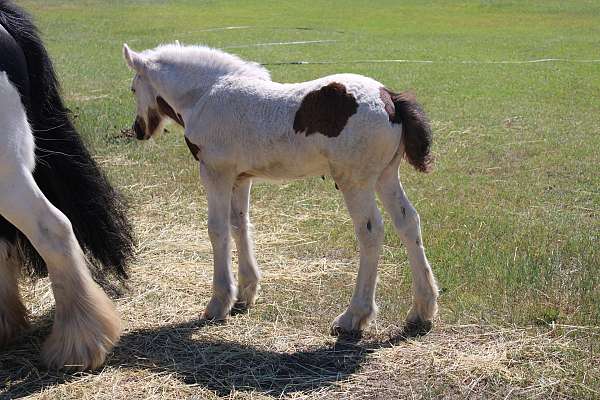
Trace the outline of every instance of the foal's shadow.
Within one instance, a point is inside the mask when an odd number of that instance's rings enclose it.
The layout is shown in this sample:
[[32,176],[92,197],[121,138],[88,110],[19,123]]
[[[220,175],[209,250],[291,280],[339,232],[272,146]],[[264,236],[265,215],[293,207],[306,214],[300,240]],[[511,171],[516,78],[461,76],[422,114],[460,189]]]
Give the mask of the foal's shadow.
[[[125,334],[106,364],[125,369],[144,370],[153,373],[170,373],[186,384],[202,386],[224,396],[240,390],[257,391],[267,395],[279,397],[284,394],[318,389],[345,378],[354,373],[360,368],[369,353],[376,349],[405,340],[405,331],[381,340],[364,341],[354,336],[341,336],[331,345],[288,353],[273,351],[229,341],[194,339],[193,334],[200,331],[206,323],[202,321],[193,321],[185,323],[132,331]],[[10,349],[0,354],[0,398],[14,398],[37,393],[45,388],[80,378],[80,373],[60,373],[47,371],[39,365],[39,348],[45,336],[49,333],[49,319],[34,335],[23,338]]]

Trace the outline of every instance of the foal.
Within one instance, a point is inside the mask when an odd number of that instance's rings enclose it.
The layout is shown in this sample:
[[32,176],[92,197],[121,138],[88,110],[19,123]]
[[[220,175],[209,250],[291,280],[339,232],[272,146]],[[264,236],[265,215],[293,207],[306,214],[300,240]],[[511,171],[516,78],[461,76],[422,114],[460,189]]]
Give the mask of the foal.
[[[374,198],[377,192],[407,250],[413,275],[414,302],[406,321],[411,328],[428,329],[437,310],[437,287],[424,251],[418,214],[407,198],[398,178],[399,163],[404,156],[418,170],[428,172],[431,162],[430,154],[431,134],[426,117],[414,99],[405,93],[395,94],[371,78],[350,74],[334,75],[303,83],[283,84],[271,81],[269,72],[260,66],[223,52],[205,47],[174,44],[136,53],[124,45],[124,57],[128,66],[136,73],[131,87],[138,103],[134,130],[138,139],[147,139],[161,130],[166,119],[170,118],[185,128],[185,140],[199,164],[200,175],[208,199],[208,230],[214,254],[213,294],[204,313],[206,319],[225,319],[236,301],[247,306],[254,305],[260,274],[254,257],[253,242],[249,232],[249,194],[253,179],[283,180],[330,174],[342,193],[353,223],[360,246],[360,262],[355,290],[349,306],[332,324],[332,331],[361,331],[376,315],[375,292],[378,260],[384,235],[382,219]],[[234,238],[239,255],[239,272],[237,289],[232,275],[230,234]]]

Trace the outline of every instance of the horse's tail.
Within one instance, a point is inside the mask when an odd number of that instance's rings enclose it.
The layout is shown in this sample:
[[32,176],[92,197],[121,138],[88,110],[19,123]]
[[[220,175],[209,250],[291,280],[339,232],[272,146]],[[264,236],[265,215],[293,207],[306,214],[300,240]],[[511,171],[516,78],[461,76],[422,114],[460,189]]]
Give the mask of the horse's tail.
[[[70,120],[59,93],[60,89],[52,64],[31,18],[25,11],[6,0],[0,0],[0,23],[16,41],[25,54],[30,84],[30,93],[21,93],[21,97],[27,97],[27,112],[36,143],[36,166],[34,172],[35,181],[49,201],[66,215],[71,223],[78,241],[95,266],[102,267],[93,272],[101,280],[103,271],[114,273],[118,278],[127,278],[126,265],[134,256],[134,239],[133,230],[126,214],[126,205],[122,197],[112,186],[91,156]],[[47,271],[45,263],[23,234],[18,234],[18,242],[25,264],[33,274],[43,274]]]
[[409,163],[417,170],[423,172],[430,172],[433,165],[433,158],[431,154],[432,134],[429,121],[421,106],[416,100],[413,94],[409,92],[404,92],[397,94],[386,90],[391,98],[394,105],[394,114],[389,116],[392,123],[402,123],[402,144],[404,148],[404,154]]

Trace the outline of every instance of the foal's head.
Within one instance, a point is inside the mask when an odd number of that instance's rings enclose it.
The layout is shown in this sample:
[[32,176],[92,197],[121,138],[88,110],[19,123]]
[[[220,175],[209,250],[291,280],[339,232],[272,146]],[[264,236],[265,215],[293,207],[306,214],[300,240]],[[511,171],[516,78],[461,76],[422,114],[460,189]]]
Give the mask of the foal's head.
[[133,129],[136,135],[137,139],[144,140],[148,139],[158,132],[160,132],[164,126],[166,114],[161,109],[160,98],[158,93],[151,83],[148,77],[149,68],[148,62],[143,55],[132,50],[125,44],[123,48],[123,54],[128,66],[136,73],[133,79],[131,90],[136,99],[137,107],[137,115],[133,125]]

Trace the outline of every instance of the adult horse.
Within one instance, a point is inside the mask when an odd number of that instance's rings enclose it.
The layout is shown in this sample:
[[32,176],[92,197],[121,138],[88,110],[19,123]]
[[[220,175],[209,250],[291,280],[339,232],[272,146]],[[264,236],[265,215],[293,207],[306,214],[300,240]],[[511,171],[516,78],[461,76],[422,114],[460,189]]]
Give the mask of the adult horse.
[[[119,317],[111,301],[95,282],[92,276],[101,278],[110,272],[121,278],[126,278],[125,266],[133,255],[133,236],[122,199],[109,183],[90,155],[70,120],[60,97],[58,83],[50,60],[29,15],[9,1],[0,1],[0,349],[9,343],[27,324],[27,313],[19,294],[17,280],[23,269],[37,276],[49,273],[56,305],[53,329],[42,350],[43,361],[50,367],[68,367],[78,369],[95,368],[102,364],[108,352],[119,338],[121,329]],[[92,275],[87,266],[95,267]]]
[[[208,201],[208,231],[214,254],[213,294],[203,315],[209,319],[224,319],[237,301],[251,307],[255,300],[260,273],[256,264],[249,229],[249,193],[253,179],[294,179],[308,176],[331,175],[343,195],[360,245],[360,262],[355,290],[349,306],[332,324],[332,331],[361,331],[376,314],[375,293],[378,260],[383,240],[383,222],[375,200],[375,192],[379,196],[407,250],[413,277],[413,305],[407,316],[407,325],[413,330],[428,329],[437,310],[437,287],[423,247],[418,214],[407,198],[398,178],[399,163],[404,157],[418,170],[426,172],[430,167],[431,130],[423,111],[411,95],[393,93],[374,79],[352,74],[334,75],[303,83],[283,84],[271,81],[268,71],[259,65],[215,49],[175,44],[162,46],[139,53],[124,46],[124,57],[129,67],[135,71],[132,88],[137,101],[137,114],[134,127],[138,139],[146,139],[159,132],[168,118],[184,126],[186,142],[197,160]],[[239,275],[236,289],[231,268],[231,235],[235,239],[239,258]]]

